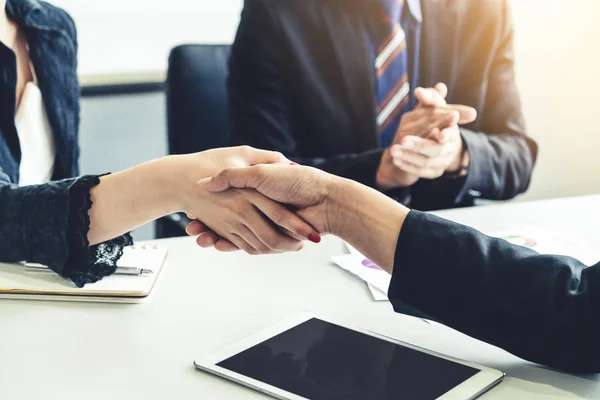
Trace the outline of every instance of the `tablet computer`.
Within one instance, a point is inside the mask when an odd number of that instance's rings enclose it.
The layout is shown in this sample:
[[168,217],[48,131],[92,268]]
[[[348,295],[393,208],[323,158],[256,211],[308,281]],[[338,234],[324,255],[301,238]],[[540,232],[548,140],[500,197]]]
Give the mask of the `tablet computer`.
[[449,357],[364,330],[354,328],[311,314],[301,314],[281,322],[267,329],[240,341],[214,354],[197,359],[194,363],[196,368],[279,399],[387,400],[396,399],[434,399],[457,400],[474,399],[502,381],[505,376],[502,372]]

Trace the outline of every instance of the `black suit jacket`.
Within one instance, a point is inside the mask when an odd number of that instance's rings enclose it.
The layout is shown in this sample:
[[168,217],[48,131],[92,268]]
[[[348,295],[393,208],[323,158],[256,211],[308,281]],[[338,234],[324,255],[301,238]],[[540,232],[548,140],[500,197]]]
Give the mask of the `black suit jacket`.
[[517,356],[531,361],[572,372],[585,373],[600,373],[600,263],[589,267],[570,257],[540,255],[532,250],[495,238],[488,237],[470,228],[434,216],[414,211],[406,219],[398,240],[394,270],[388,296],[397,311],[436,320],[466,334],[504,349]]
[[[229,84],[231,130],[233,143],[278,150],[302,163],[315,166],[373,187],[383,150],[378,147],[373,65],[369,55],[369,45],[362,16],[372,10],[374,0],[246,0],[231,57]],[[476,122],[462,129],[462,135],[471,155],[471,165],[466,179],[420,180],[411,190],[413,208],[431,209],[473,204],[474,198],[507,199],[527,190],[536,156],[536,145],[526,134],[513,71],[513,30],[509,11],[505,0],[474,1],[470,0],[422,0],[423,23],[421,33],[419,86],[430,87],[441,81],[449,86],[448,102],[474,106],[480,115]]]

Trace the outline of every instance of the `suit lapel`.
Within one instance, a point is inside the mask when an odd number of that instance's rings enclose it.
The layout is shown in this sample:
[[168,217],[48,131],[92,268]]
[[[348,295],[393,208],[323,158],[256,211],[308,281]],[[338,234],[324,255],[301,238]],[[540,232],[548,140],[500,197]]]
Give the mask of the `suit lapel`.
[[423,24],[421,31],[421,42],[419,84],[423,86],[432,86],[439,82],[445,82],[451,88],[452,83],[457,79],[455,68],[449,68],[458,49],[457,27],[461,25],[460,19],[463,14],[459,12],[460,2],[450,0],[422,0]]
[[333,61],[337,63],[342,79],[344,89],[352,119],[356,126],[354,138],[356,146],[363,149],[377,147],[376,110],[374,95],[374,71],[372,65],[370,51],[362,19],[359,10],[361,1],[349,0],[321,0],[321,11],[332,50]]

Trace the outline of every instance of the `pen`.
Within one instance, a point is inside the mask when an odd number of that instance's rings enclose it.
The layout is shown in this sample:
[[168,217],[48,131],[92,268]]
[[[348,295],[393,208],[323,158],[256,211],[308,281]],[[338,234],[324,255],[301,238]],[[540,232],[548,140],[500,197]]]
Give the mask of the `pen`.
[[[116,269],[115,274],[122,275],[138,275],[153,274],[153,270],[136,267],[118,266]],[[25,270],[32,272],[51,272],[53,271],[46,266],[41,264],[33,263],[25,263]]]

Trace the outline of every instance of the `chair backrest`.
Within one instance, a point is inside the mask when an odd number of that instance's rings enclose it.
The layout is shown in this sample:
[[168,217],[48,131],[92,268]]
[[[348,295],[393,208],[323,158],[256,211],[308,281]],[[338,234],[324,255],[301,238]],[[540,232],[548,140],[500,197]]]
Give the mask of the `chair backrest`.
[[182,154],[196,152],[227,145],[228,137],[228,118],[227,113],[228,105],[226,83],[228,72],[228,62],[230,51],[230,45],[210,45],[191,44],[174,47],[170,54],[166,86],[169,150],[171,154]]

